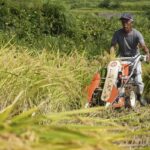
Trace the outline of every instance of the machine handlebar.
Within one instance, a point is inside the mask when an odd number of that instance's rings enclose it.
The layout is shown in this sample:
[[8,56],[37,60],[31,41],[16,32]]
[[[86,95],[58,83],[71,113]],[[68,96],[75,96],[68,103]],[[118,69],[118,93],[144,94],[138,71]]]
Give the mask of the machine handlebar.
[[147,61],[147,57],[148,56],[139,54],[133,57],[121,57],[117,58],[117,60],[126,61],[132,61],[139,58],[140,61]]

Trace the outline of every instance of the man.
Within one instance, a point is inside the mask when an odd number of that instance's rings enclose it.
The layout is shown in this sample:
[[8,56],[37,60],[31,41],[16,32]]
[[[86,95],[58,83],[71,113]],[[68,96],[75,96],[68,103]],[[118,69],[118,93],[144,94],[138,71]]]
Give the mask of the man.
[[[124,57],[129,57],[134,56],[140,53],[139,48],[139,46],[143,49],[147,56],[147,60],[150,60],[149,50],[146,45],[144,41],[144,39],[141,33],[135,29],[133,27],[132,29],[133,23],[133,17],[129,14],[125,13],[127,14],[122,14],[122,16],[120,18],[122,24],[122,28],[115,32],[112,39],[110,51],[110,54],[114,54],[115,52],[116,45],[118,44],[119,48],[118,53],[119,51],[119,56]],[[139,63],[137,67],[137,74],[135,78],[135,80],[137,83],[138,84],[137,99],[140,101],[141,105],[146,105],[146,103],[142,98],[142,94],[144,89],[144,85],[142,79],[142,74],[141,63]]]

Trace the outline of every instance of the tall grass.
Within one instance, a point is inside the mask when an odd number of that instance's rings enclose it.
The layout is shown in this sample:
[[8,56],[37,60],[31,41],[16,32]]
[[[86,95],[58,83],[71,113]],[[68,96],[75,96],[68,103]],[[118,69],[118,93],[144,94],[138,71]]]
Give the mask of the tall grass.
[[150,104],[150,64],[145,64],[143,67],[143,79],[145,84],[145,88],[144,93],[145,97],[148,101]]
[[23,91],[20,102],[15,110],[16,113],[24,111],[37,105],[43,101],[47,102],[44,108],[44,111],[52,111],[54,112],[70,110],[74,109],[81,108],[84,100],[83,97],[83,91],[85,87],[90,79],[92,75],[98,68],[98,64],[90,66],[90,62],[86,57],[84,53],[79,55],[76,51],[68,55],[62,54],[58,51],[51,51],[51,53],[45,49],[41,52],[29,52],[29,50],[18,47],[12,46],[8,48],[1,48],[0,53],[0,103],[1,109],[3,109],[10,104],[11,104],[20,91]]
[[122,150],[132,148],[133,150],[148,149],[149,145],[149,126],[149,108],[141,108],[137,111],[129,110],[113,111],[115,110],[104,110],[104,108],[98,108],[72,111],[63,113],[52,113],[45,116],[37,115],[33,116],[33,112],[38,111],[41,106],[36,107],[12,118],[7,117],[11,110],[17,102],[17,99],[20,98],[21,94],[19,94],[16,99],[16,102],[11,107],[7,107],[4,112],[0,112],[0,120],[6,116],[4,121],[0,122],[0,149],[11,149],[40,150],[38,149],[47,150],[51,149],[58,150],[68,149],[73,150],[75,149],[80,150],[88,150],[103,149],[112,150]]

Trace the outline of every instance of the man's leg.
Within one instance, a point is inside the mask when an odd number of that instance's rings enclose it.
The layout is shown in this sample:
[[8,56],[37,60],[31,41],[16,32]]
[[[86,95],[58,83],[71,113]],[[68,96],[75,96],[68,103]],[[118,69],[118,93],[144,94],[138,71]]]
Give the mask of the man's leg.
[[142,78],[142,74],[140,73],[141,74],[137,74],[135,78],[135,80],[138,86],[137,89],[137,94],[138,94],[142,95],[144,90],[144,84]]
[[140,62],[137,66],[137,70],[136,74],[135,81],[136,82],[138,86],[137,87],[137,99],[140,101],[141,105],[145,106],[146,105],[146,101],[144,100],[142,96],[144,89],[144,84],[142,78],[142,71],[141,64]]

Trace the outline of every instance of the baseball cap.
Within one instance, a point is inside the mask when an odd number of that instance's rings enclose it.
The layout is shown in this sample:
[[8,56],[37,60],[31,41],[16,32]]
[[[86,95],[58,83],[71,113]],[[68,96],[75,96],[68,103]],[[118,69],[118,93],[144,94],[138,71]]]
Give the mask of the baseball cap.
[[120,20],[124,19],[132,21],[134,21],[133,18],[133,16],[131,14],[125,13],[121,15]]

